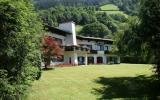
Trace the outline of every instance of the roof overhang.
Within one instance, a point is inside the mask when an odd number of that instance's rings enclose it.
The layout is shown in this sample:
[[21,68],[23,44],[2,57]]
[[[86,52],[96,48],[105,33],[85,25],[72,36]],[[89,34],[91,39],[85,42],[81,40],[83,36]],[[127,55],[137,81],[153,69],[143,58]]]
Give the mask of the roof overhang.
[[83,40],[87,40],[99,42],[106,42],[112,44],[114,41],[111,39],[102,38],[92,37],[88,37],[77,35],[77,39]]
[[56,34],[65,36],[68,35],[73,34],[69,32],[67,32],[65,31],[54,27],[48,26],[50,25],[46,25],[44,26],[46,31],[49,31]]

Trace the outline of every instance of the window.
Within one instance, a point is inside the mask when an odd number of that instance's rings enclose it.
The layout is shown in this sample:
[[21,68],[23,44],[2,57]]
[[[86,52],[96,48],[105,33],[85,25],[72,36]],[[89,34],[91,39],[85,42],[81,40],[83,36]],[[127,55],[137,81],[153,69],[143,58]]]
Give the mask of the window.
[[97,46],[97,50],[102,51],[104,50],[104,46],[99,44]]
[[92,50],[92,45],[86,45],[88,48]]
[[108,52],[109,48],[108,46],[107,46],[105,46],[105,50],[107,50]]
[[100,51],[103,51],[104,50],[104,46],[102,45],[100,45]]

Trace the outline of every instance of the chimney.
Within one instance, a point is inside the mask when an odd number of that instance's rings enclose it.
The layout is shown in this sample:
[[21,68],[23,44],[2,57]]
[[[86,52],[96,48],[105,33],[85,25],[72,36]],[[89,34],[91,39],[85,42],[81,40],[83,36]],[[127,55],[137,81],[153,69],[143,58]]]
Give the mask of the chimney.
[[59,27],[58,28],[67,32],[71,33],[71,35],[69,35],[66,37],[66,41],[67,43],[65,44],[73,45],[77,45],[76,32],[75,28],[75,24],[72,20],[72,22],[68,22],[59,24]]

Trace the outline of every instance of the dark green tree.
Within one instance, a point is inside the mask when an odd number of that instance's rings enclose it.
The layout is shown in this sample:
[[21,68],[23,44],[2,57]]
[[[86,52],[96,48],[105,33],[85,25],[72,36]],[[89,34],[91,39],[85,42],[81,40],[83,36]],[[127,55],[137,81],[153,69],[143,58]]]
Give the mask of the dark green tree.
[[97,20],[101,23],[102,23],[108,27],[108,29],[112,31],[112,33],[113,33],[117,31],[117,27],[113,22],[112,18],[106,13],[98,13],[96,14]]
[[113,17],[111,18],[122,23],[126,22],[127,21],[127,17],[125,15],[121,14],[112,14],[109,16]]
[[22,99],[21,97],[23,96],[25,91],[32,81],[37,78],[40,72],[41,61],[39,45],[40,43],[40,39],[42,26],[35,12],[33,11],[34,9],[33,5],[30,0],[1,0],[0,3],[0,55],[0,99],[3,100],[17,100]]
[[121,61],[125,63],[147,63],[147,59],[146,61],[147,56],[143,56],[147,53],[144,48],[142,51],[142,45],[141,47],[142,41],[140,40],[142,40],[139,35],[139,19],[136,17],[130,17],[128,20],[127,24],[123,26],[123,31],[119,31],[114,38],[115,38],[116,41],[114,42],[117,47],[118,51],[118,53],[121,57]]
[[93,37],[99,37],[104,38],[106,36],[111,36],[110,33],[111,33],[109,29],[103,24],[98,22],[96,22],[94,23],[85,25],[80,33],[81,33],[81,35]]
[[145,50],[147,50],[151,55],[152,53],[154,57],[154,61],[156,72],[159,78],[160,78],[160,20],[159,22],[160,16],[160,0],[142,0],[141,3],[140,16],[141,24],[140,26],[141,32],[140,36],[142,39]]

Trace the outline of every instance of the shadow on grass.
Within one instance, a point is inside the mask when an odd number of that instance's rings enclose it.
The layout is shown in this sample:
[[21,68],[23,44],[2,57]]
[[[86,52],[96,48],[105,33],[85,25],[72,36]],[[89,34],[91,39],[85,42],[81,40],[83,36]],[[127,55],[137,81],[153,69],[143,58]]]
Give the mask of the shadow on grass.
[[128,77],[110,78],[100,77],[96,80],[95,81],[96,83],[104,85],[100,88],[94,88],[92,92],[97,95],[101,96],[101,97],[97,99],[102,100],[112,100],[114,98],[124,98],[120,100],[160,100],[160,81],[156,80],[156,78],[152,77],[139,76],[135,77]]
[[42,70],[44,71],[48,71],[56,69],[52,67],[48,68],[43,68]]

